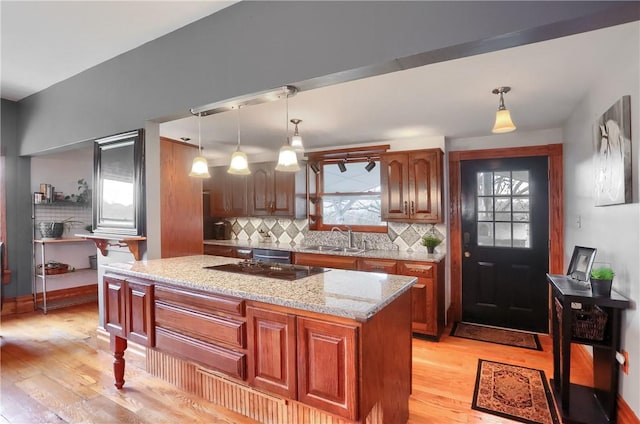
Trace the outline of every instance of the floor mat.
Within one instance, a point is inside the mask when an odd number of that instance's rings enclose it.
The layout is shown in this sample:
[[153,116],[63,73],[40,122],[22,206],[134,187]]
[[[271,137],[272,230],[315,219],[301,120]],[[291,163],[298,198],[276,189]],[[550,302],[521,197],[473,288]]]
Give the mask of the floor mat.
[[456,322],[453,327],[450,335],[452,336],[482,341],[537,350],[542,350],[538,336],[535,334],[511,330],[490,327],[474,324]]
[[544,371],[540,370],[479,359],[472,409],[526,423],[547,424],[560,424]]

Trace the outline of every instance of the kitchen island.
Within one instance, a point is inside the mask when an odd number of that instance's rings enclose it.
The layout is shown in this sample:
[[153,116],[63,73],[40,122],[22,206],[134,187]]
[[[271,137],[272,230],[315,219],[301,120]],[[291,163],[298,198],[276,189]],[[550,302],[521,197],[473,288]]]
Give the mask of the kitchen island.
[[[103,285],[103,324],[111,339],[116,387],[122,388],[124,381],[124,354],[129,340],[145,347],[147,371],[206,399],[262,422],[306,422],[311,418],[329,423],[361,422],[365,423],[406,422],[408,418],[408,400],[411,388],[411,288],[416,278],[354,271],[296,267],[296,280],[284,280],[256,274],[251,270],[241,273],[222,271],[229,264],[238,264],[237,259],[204,255],[106,265]],[[282,269],[274,268],[275,275],[282,273]]]

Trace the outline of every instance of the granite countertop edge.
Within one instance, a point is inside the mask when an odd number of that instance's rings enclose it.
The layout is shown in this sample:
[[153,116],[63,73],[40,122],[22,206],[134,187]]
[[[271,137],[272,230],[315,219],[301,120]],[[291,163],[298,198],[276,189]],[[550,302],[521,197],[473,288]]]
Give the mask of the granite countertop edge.
[[307,253],[312,254],[341,256],[365,258],[389,259],[440,263],[445,257],[447,253],[437,252],[430,254],[423,252],[412,252],[393,250],[383,250],[379,249],[365,250],[361,252],[326,251],[306,250],[304,245],[283,243],[265,242],[258,242],[246,240],[220,240],[208,239],[203,241],[203,244],[208,245],[231,246],[229,247],[268,249],[287,251],[298,253]]
[[[237,297],[246,300],[254,301],[297,309],[351,319],[360,322],[366,322],[378,312],[411,288],[417,279],[410,277],[403,277],[412,279],[389,295],[384,299],[365,311],[350,310],[334,307],[309,303],[240,290],[235,290],[220,286],[177,278],[170,278],[155,274],[126,269],[134,263],[103,264],[104,270],[133,277],[141,278],[162,284],[198,290],[215,294]],[[248,275],[247,278],[255,278]]]

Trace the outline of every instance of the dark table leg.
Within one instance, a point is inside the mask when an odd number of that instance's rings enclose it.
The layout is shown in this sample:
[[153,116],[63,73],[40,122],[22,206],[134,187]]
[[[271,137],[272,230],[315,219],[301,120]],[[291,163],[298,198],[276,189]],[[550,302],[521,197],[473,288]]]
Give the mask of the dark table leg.
[[127,348],[127,339],[122,338],[111,334],[110,341],[110,346],[114,356],[113,368],[114,372],[115,382],[115,387],[118,389],[122,389],[124,382],[125,362],[124,353]]
[[562,316],[561,343],[561,404],[564,411],[568,412],[570,408],[570,370],[571,348],[571,340],[572,334],[571,325],[572,321],[571,306],[570,302],[563,302]]
[[560,339],[561,341],[560,325],[558,317],[558,312],[561,313],[561,311],[556,311],[556,300],[555,294],[552,300],[553,309],[552,310],[552,328],[553,356],[553,383],[556,389],[560,392],[561,384],[560,352]]

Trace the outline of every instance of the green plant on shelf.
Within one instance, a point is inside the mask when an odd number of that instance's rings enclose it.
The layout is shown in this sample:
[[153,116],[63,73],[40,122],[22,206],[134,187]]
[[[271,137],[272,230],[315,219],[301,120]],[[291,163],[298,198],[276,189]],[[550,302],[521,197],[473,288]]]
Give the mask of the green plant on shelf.
[[65,196],[65,200],[75,202],[81,204],[86,204],[91,202],[91,189],[90,189],[87,181],[83,178],[77,181],[78,185],[78,194],[73,194]]
[[608,267],[600,267],[592,269],[591,274],[591,278],[601,280],[613,280],[615,274],[612,268]]

